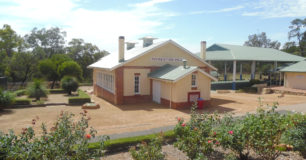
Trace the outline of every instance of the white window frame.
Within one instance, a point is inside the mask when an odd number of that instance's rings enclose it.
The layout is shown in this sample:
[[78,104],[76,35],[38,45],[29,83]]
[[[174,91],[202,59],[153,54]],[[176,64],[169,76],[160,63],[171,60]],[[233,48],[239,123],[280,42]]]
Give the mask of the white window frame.
[[96,81],[97,79],[96,83],[98,86],[112,93],[114,93],[114,76],[111,74],[100,72],[97,73]]
[[[140,94],[140,75],[134,75],[134,93],[136,94]],[[138,92],[136,92],[135,88],[136,90],[136,77],[138,77]]]
[[[192,74],[191,77],[191,86],[193,87],[197,87],[197,74]],[[194,81],[194,85],[193,83]]]

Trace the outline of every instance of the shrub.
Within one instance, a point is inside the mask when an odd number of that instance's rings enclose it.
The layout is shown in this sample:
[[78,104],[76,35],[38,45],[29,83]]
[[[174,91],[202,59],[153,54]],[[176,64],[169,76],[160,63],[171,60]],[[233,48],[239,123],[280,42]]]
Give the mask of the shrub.
[[225,149],[229,149],[234,152],[235,156],[239,157],[239,159],[244,160],[248,159],[249,158],[250,148],[250,143],[249,138],[250,135],[248,131],[248,126],[243,125],[243,119],[235,119],[230,115],[226,115],[226,116],[222,118],[220,125],[215,129],[215,134],[220,145]]
[[283,143],[288,144],[293,146],[293,150],[298,151],[301,153],[304,158],[306,158],[306,115],[296,114],[292,114],[290,118],[293,123],[294,124],[292,128],[289,129],[283,134],[281,139]]
[[79,86],[78,85],[78,80],[77,82],[76,78],[69,76],[64,76],[66,77],[62,78],[61,83],[62,90],[63,88],[70,96],[71,94],[72,91],[76,91],[77,90]]
[[131,156],[132,154],[133,159],[138,160],[143,160],[147,159],[154,160],[162,160],[166,157],[165,156],[162,152],[162,141],[163,143],[162,135],[160,135],[152,141],[148,143],[144,141],[143,141],[141,145],[139,145],[139,150],[136,150],[136,147],[132,147],[130,150]]
[[26,90],[22,89],[16,91],[13,93],[17,96],[22,96],[26,94]]
[[[105,136],[101,138],[100,144],[98,149],[89,151],[88,147],[89,145],[88,141],[93,137],[95,137],[96,131],[92,128],[88,129],[88,118],[86,114],[87,111],[81,112],[82,116],[80,120],[76,121],[72,120],[74,115],[66,112],[65,113],[61,113],[57,121],[49,132],[44,124],[41,125],[41,136],[36,136],[35,132],[32,127],[24,128],[23,127],[21,135],[17,135],[11,130],[8,134],[0,133],[0,159],[34,159],[32,160],[41,159],[91,159],[100,157],[103,153],[102,151],[104,148],[104,142],[109,138]],[[35,125],[37,119],[33,119],[31,124]]]
[[78,63],[77,63],[73,61],[65,61],[67,62],[63,62],[58,68],[58,73],[59,73],[61,77],[67,76],[71,76],[76,77],[80,80],[82,79],[82,70]]
[[6,91],[2,91],[0,88],[0,108],[3,107],[5,107],[11,105],[14,101],[14,95],[11,93]]
[[14,105],[30,105],[31,103],[31,99],[25,98],[16,98],[15,103],[14,101]]
[[190,121],[188,123],[184,122],[184,120],[180,118],[178,118],[178,123],[175,128],[174,130],[177,137],[177,141],[174,145],[180,149],[181,150],[185,152],[190,159],[203,159],[206,157],[204,156],[209,156],[213,150],[213,147],[217,142],[214,136],[213,126],[217,124],[219,120],[219,116],[217,115],[199,114],[195,112],[195,107],[197,106],[193,106],[191,117]]
[[28,87],[27,88],[27,93],[30,98],[34,98],[38,101],[39,101],[41,97],[47,97],[48,92],[46,88],[42,85],[42,81],[38,80],[35,80],[33,84],[32,84]]

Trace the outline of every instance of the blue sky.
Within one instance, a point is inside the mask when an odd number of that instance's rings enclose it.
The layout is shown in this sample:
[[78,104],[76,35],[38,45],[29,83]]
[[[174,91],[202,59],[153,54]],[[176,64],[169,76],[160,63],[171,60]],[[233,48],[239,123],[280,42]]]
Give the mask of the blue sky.
[[159,40],[172,39],[176,41],[191,51],[195,52],[200,50],[200,41],[207,40],[208,46],[214,43],[224,43],[241,45],[247,40],[248,35],[262,32],[266,32],[269,38],[280,41],[282,44],[288,40],[287,36],[289,29],[288,27],[294,18],[306,18],[306,0],[197,0],[106,0],[0,0],[0,25],[7,24],[11,25],[19,34],[23,35],[30,32],[33,27],[46,28],[57,26],[61,28],[67,32],[67,40],[74,38],[82,38],[86,41],[97,45],[102,49],[112,52],[117,52],[117,37],[121,35],[126,36],[126,40],[136,40],[141,37],[149,35],[159,38]]

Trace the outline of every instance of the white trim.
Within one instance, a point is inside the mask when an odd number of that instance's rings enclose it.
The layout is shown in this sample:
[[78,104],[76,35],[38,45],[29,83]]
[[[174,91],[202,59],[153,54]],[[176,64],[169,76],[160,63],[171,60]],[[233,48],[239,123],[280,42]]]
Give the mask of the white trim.
[[170,40],[164,42],[144,52],[132,58],[117,65],[109,69],[111,70],[111,71],[128,63],[152,51],[153,50],[157,49],[169,43],[173,44],[174,45],[183,50],[190,55],[200,61],[214,70],[219,70],[208,63],[204,60],[194,54],[177,43],[170,39]]
[[[192,72],[191,81],[191,87],[197,87],[197,75],[193,73]],[[193,82],[192,83],[193,79],[193,76],[195,76],[194,84],[195,83],[194,85],[192,84]]]

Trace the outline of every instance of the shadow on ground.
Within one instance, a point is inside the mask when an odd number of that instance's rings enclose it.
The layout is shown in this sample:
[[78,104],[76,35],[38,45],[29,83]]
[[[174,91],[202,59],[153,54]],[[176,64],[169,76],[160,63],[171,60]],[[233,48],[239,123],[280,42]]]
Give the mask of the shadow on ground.
[[15,112],[10,109],[0,109],[0,116],[8,114],[12,114]]

